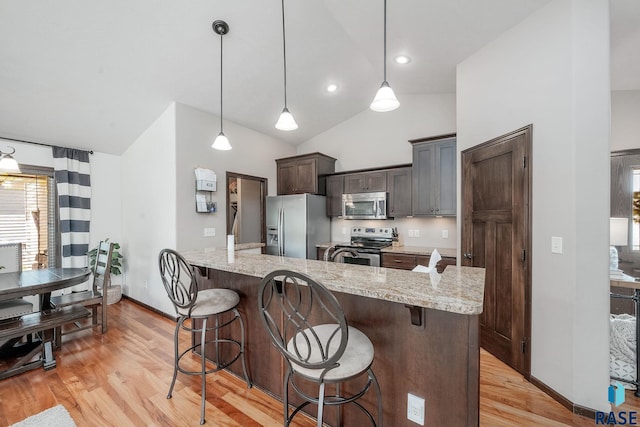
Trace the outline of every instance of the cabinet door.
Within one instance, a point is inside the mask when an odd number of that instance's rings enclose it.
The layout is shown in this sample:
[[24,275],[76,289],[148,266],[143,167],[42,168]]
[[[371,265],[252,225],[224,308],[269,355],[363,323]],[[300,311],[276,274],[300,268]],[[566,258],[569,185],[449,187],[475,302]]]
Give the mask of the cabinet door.
[[283,162],[278,165],[277,173],[278,185],[278,195],[310,193],[314,194],[317,193],[317,185],[316,164],[315,159],[308,159],[289,162]]
[[387,171],[388,206],[388,215],[391,217],[405,217],[411,215],[411,200],[412,196],[411,192],[412,182],[412,168],[406,168],[396,169]]
[[434,171],[437,175],[435,180],[436,184],[436,191],[434,191],[435,198],[434,203],[436,215],[456,215],[456,140],[436,144],[436,154]]
[[415,255],[398,253],[383,253],[382,255],[381,266],[383,267],[400,269],[409,270],[413,269],[417,264]]
[[300,161],[296,163],[296,182],[294,190],[295,194],[310,193],[314,194],[317,193],[317,182],[316,163],[315,159],[309,159],[311,160]]
[[386,171],[374,171],[372,172],[368,172],[345,175],[344,182],[344,190],[345,194],[367,192],[383,192],[387,190],[387,175]]
[[327,216],[333,217],[342,215],[342,199],[344,180],[344,176],[341,175],[337,176],[329,176],[326,178],[327,204]]
[[446,216],[456,215],[456,138],[449,138],[445,140],[415,144],[413,148],[412,210],[413,215]]
[[296,181],[296,167],[295,163],[283,163],[278,165],[277,172],[277,191],[278,195],[294,194],[294,188]]
[[433,189],[435,184],[433,178],[432,169],[435,162],[435,151],[433,143],[427,143],[423,144],[417,144],[413,146],[412,185],[412,211],[413,215],[435,215],[435,210],[433,203]]
[[364,192],[365,184],[365,179],[364,174],[348,174],[344,176],[344,193],[346,194],[359,193]]

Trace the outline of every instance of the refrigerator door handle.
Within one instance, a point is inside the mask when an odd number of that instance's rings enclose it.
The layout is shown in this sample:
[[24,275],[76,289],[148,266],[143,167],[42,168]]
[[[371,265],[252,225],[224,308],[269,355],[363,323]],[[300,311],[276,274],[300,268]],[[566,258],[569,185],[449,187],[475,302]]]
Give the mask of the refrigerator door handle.
[[278,218],[278,222],[279,238],[278,237],[279,246],[278,251],[280,256],[284,256],[284,244],[283,239],[284,231],[283,233],[284,217],[284,210],[283,208],[279,208]]

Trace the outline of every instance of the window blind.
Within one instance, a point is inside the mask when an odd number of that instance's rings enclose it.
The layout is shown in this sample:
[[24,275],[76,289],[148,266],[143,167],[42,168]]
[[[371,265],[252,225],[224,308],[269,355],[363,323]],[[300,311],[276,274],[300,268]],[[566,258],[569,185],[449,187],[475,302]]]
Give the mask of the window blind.
[[[51,192],[53,178],[43,175],[20,174],[0,176],[0,243],[22,243],[22,270],[28,270],[49,267],[50,252],[55,249],[55,205],[51,205]],[[53,254],[52,260],[56,260]]]

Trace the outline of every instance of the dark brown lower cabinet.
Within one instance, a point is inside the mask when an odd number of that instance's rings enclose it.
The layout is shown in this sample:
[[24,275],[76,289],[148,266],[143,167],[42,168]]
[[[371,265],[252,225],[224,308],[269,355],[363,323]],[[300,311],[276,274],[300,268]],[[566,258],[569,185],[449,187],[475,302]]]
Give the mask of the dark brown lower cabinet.
[[[411,270],[418,265],[428,266],[430,258],[430,255],[419,255],[399,253],[382,253],[381,267],[402,269],[407,270]],[[443,257],[436,265],[436,269],[441,274],[448,265],[456,265],[456,258],[448,257]]]
[[[410,311],[404,304],[343,293],[333,292],[345,311],[349,323],[367,335],[374,345],[375,355],[372,367],[381,387],[384,424],[390,426],[416,426],[407,417],[407,393],[425,398],[425,417],[431,426],[479,426],[479,315],[465,315],[438,310],[412,307],[421,312],[422,326],[412,325]],[[284,366],[283,358],[273,345],[259,317],[257,295],[261,278],[208,269],[205,277],[198,277],[200,289],[222,287],[236,290],[242,298],[238,308],[245,321],[247,366],[253,384],[278,398],[282,399]],[[349,426],[369,425],[362,412],[352,405],[344,405],[342,412],[342,425]],[[358,402],[375,412],[376,400],[372,391]],[[330,425],[337,425],[335,407],[326,408],[325,420]],[[242,375],[241,363],[234,363],[227,369],[237,375]],[[236,336],[241,332],[236,321],[230,328],[230,333]],[[305,410],[315,417],[317,407],[310,404]],[[208,354],[215,354],[212,344],[207,350]],[[235,349],[222,348],[223,355]],[[347,393],[353,390],[346,386],[341,389]],[[295,403],[292,391],[289,395]]]

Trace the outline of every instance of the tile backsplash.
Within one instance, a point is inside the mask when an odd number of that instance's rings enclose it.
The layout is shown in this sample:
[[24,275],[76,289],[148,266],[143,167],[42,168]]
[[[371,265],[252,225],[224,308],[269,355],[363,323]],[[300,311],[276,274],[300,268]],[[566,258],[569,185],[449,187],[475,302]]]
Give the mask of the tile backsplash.
[[350,230],[352,226],[381,227],[396,227],[398,231],[400,244],[407,246],[423,246],[439,248],[457,248],[457,227],[456,218],[445,217],[439,218],[415,218],[404,218],[389,220],[345,220],[337,218],[333,218],[331,222],[331,233],[333,242],[348,241],[350,236]]

